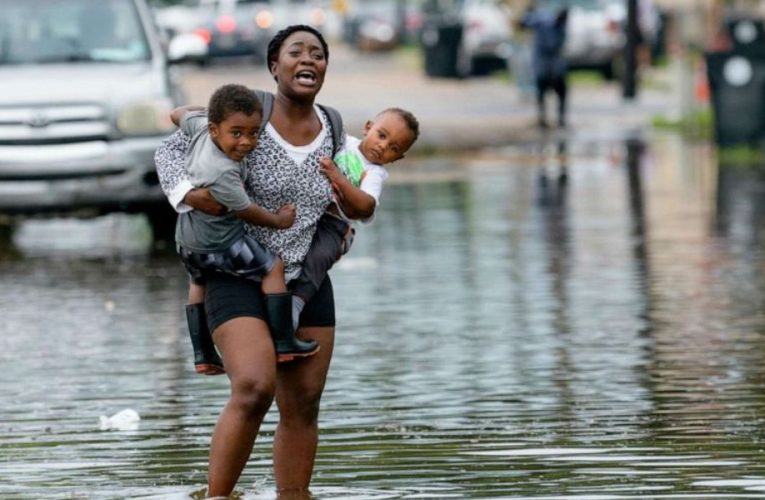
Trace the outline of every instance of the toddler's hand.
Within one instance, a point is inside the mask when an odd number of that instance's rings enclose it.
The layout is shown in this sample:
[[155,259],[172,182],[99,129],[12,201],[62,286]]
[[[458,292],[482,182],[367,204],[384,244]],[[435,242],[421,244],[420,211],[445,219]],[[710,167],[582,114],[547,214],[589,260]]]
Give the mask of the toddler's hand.
[[290,227],[294,222],[296,215],[296,208],[294,204],[290,203],[280,207],[274,215],[275,217],[275,222],[274,227],[278,229],[285,229]]
[[343,176],[342,172],[332,160],[326,157],[322,157],[320,160],[320,172],[324,175],[334,184]]

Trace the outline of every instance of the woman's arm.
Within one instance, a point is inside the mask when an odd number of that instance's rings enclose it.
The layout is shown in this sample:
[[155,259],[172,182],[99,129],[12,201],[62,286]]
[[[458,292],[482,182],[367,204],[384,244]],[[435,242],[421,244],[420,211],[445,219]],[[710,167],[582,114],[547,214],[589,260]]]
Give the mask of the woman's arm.
[[296,208],[294,204],[287,204],[278,209],[276,213],[268,211],[252,202],[247,208],[233,212],[237,217],[253,225],[271,227],[277,229],[285,229],[291,226],[295,220]]
[[202,106],[194,105],[186,105],[174,109],[171,113],[171,120],[176,126],[180,126],[183,118],[187,113],[199,111],[204,111],[206,108]]
[[208,189],[202,188],[194,188],[190,181],[185,162],[185,154],[191,138],[180,129],[163,141],[155,153],[155,164],[162,190],[175,210],[180,213],[196,209],[212,215],[222,215],[226,213],[226,208],[211,195]]
[[193,188],[185,166],[185,153],[190,141],[190,137],[179,130],[165,139],[155,153],[154,160],[161,187],[165,195],[175,210],[179,212],[185,212],[192,208],[183,203],[185,195]]
[[376,207],[376,199],[353,185],[342,173],[332,160],[325,157],[320,160],[321,164],[320,169],[323,174],[328,177],[337,193],[338,200],[344,213],[350,217],[356,219],[365,219],[371,217]]

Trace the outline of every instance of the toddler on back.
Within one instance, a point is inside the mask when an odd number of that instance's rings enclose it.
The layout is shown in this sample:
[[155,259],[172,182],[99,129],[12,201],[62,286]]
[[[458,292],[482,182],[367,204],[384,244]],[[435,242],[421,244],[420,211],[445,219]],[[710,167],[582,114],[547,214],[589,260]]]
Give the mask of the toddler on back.
[[399,108],[388,108],[377,114],[374,119],[365,123],[361,139],[346,134],[344,149],[337,153],[333,162],[326,158],[321,159],[322,172],[333,185],[336,201],[319,221],[317,230],[303,265],[302,272],[291,285],[293,296],[293,324],[297,325],[300,312],[305,304],[315,294],[331,266],[350,249],[355,233],[352,220],[357,219],[364,223],[372,222],[388,171],[383,167],[403,158],[419,137],[419,123],[412,113]]

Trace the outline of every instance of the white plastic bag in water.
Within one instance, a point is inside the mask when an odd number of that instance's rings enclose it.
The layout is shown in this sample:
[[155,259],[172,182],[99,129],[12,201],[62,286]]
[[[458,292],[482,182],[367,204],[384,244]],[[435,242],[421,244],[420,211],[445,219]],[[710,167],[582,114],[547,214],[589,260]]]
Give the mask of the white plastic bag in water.
[[99,416],[100,430],[136,430],[139,424],[140,418],[139,414],[134,410],[129,408],[120,411],[110,417],[104,416],[105,415]]

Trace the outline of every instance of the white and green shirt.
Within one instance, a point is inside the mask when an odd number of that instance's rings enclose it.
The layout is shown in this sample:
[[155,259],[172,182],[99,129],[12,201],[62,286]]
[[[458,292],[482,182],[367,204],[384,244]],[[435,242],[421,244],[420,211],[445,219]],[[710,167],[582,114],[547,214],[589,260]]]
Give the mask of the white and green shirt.
[[[360,149],[361,140],[350,135],[346,135],[345,142],[345,147],[335,156],[334,161],[354,186],[360,189],[374,198],[376,205],[379,205],[379,199],[382,191],[383,185],[389,174],[383,166],[369,161],[362,153]],[[360,220],[364,223],[370,223],[374,218],[374,212],[369,218]]]

